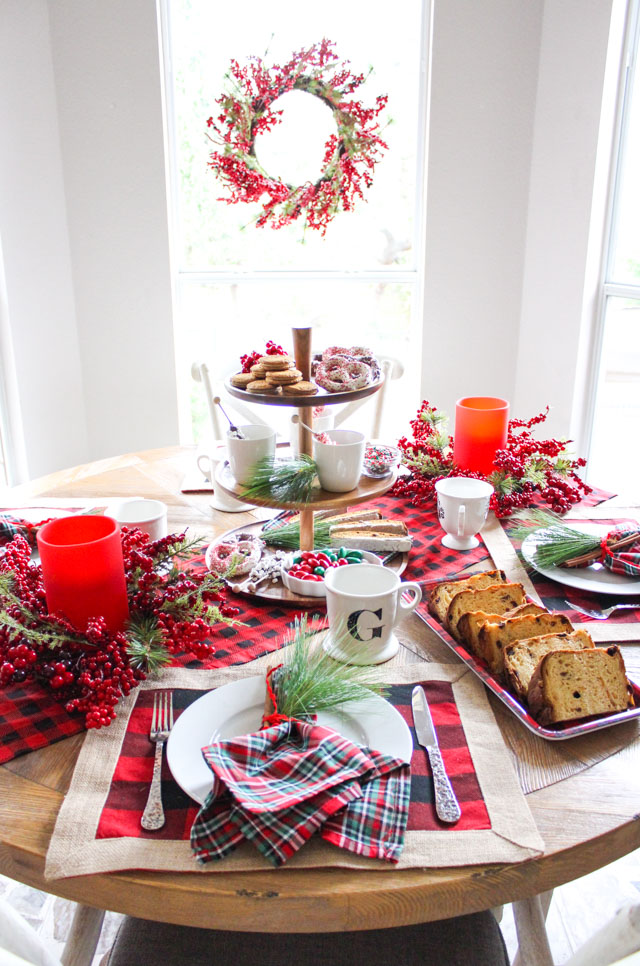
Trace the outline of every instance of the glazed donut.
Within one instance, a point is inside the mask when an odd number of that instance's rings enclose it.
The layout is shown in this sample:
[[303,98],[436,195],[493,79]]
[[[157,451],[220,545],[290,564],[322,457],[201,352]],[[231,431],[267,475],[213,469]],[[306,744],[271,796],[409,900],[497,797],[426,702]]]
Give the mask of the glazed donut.
[[216,544],[212,544],[207,550],[206,559],[208,568],[217,573],[233,577],[247,573],[253,569],[260,559],[262,552],[261,542],[256,538],[241,534],[237,539],[224,540]]
[[315,377],[317,383],[330,392],[354,391],[364,387],[370,382],[370,367],[363,363],[355,360],[348,361],[340,355],[330,359],[319,367]]

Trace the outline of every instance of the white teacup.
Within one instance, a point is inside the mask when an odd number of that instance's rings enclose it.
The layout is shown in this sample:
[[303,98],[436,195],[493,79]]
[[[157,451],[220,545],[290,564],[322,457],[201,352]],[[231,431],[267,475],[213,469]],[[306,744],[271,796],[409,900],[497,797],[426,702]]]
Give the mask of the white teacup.
[[[370,564],[360,564],[327,570],[325,581],[329,630],[324,646],[326,651],[337,660],[356,665],[371,665],[386,662],[398,652],[399,643],[392,630],[402,618],[412,612],[420,601],[422,595],[420,585],[414,582],[402,582],[396,572],[383,567]],[[410,592],[413,599],[408,603],[401,598],[405,592]]]
[[446,547],[462,551],[472,549],[478,546],[479,542],[475,535],[480,531],[487,517],[490,499],[494,489],[487,481],[464,477],[449,477],[436,482],[438,520],[446,533],[441,542]]
[[229,430],[226,435],[227,451],[231,471],[236,481],[242,485],[248,482],[256,465],[262,460],[269,457],[273,458],[275,452],[276,434],[270,427],[259,425],[243,425],[238,428],[245,438],[238,438]]
[[228,495],[216,481],[216,472],[220,464],[224,462],[227,454],[226,445],[223,441],[214,446],[210,452],[203,452],[198,455],[196,461],[200,471],[207,480],[212,484],[213,494],[210,504],[212,508],[224,512],[244,512],[251,508],[250,504],[243,503]]
[[107,515],[115,519],[119,526],[125,526],[138,529],[148,534],[152,541],[160,539],[167,535],[167,506],[162,502],[154,499],[133,498],[116,501],[107,507]]
[[332,443],[324,443],[313,437],[313,452],[321,487],[330,492],[349,492],[357,487],[362,473],[365,444],[364,434],[350,430],[333,429],[325,433]]

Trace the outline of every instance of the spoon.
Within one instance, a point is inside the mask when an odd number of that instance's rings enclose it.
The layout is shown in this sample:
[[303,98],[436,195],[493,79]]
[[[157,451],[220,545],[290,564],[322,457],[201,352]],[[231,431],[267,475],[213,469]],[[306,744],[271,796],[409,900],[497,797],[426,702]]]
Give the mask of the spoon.
[[223,407],[221,403],[220,397],[215,397],[213,401],[220,409],[229,423],[230,431],[232,437],[238,439],[246,439],[245,435],[241,432],[237,426],[235,426]]

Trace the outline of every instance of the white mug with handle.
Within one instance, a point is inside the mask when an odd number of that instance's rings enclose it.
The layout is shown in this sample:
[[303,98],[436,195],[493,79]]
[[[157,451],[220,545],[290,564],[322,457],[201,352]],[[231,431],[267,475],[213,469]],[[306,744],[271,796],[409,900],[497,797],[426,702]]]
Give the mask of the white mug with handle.
[[[385,662],[397,654],[399,642],[393,631],[398,622],[413,611],[422,598],[421,586],[414,582],[402,582],[394,570],[370,564],[354,564],[328,570],[325,576],[326,595],[329,630],[324,645],[325,651],[337,660],[356,665],[373,665]],[[411,594],[410,602],[403,599],[405,594]]]
[[487,518],[493,487],[487,481],[466,477],[447,477],[436,482],[438,520],[446,532],[441,541],[447,548],[464,551],[478,547],[479,542],[475,535],[479,532]]

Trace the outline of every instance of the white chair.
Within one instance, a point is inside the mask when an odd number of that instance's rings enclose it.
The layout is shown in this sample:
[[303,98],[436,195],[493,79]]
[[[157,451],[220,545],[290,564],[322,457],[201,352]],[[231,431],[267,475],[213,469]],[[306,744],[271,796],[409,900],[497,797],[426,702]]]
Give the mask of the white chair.
[[202,384],[210,419],[210,427],[214,441],[225,440],[228,426],[221,413],[219,407],[214,400],[221,399],[224,407],[234,421],[262,425],[268,425],[267,421],[259,413],[260,406],[253,406],[227,394],[223,387],[215,386],[215,392],[212,384],[208,364],[201,362],[193,362],[191,369],[192,378],[197,382]]
[[59,959],[48,951],[42,940],[32,928],[6,900],[0,898],[0,966],[61,966]]

